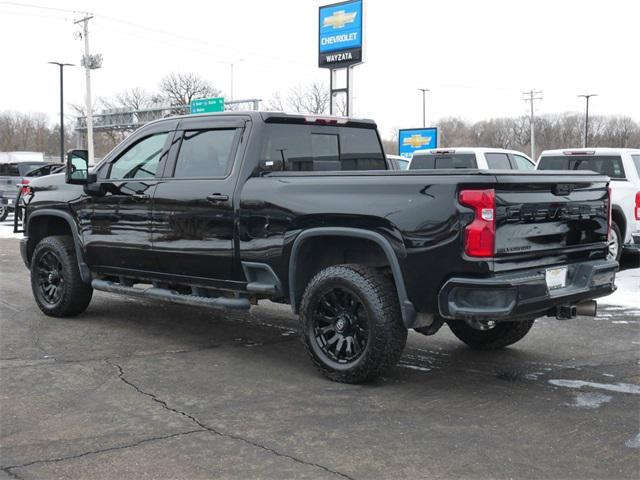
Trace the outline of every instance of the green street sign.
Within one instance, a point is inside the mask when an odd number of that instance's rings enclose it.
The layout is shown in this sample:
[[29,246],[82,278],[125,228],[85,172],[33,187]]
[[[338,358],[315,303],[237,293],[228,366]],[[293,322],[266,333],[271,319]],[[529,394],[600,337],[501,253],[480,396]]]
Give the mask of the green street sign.
[[190,108],[191,114],[207,113],[216,112],[220,112],[224,111],[224,98],[220,97],[215,98],[195,99],[191,101]]

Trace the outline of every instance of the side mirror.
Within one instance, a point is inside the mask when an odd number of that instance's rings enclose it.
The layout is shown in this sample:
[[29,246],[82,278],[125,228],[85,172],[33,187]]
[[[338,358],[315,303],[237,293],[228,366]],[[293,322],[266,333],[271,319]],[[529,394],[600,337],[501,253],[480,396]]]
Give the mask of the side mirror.
[[71,184],[85,185],[91,183],[96,180],[89,174],[88,163],[88,154],[87,150],[69,150],[67,154],[66,169],[66,183]]

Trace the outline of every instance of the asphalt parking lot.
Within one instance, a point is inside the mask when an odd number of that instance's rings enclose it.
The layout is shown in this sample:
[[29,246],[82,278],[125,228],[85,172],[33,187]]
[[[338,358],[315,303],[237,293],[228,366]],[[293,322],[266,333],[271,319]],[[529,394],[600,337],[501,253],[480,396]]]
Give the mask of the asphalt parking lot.
[[523,341],[504,351],[481,353],[470,351],[445,328],[432,338],[412,333],[400,364],[373,385],[353,386],[328,382],[315,371],[296,335],[296,321],[288,307],[266,302],[248,313],[236,314],[148,302],[97,292],[87,313],[73,319],[53,319],[42,315],[31,298],[28,273],[20,260],[16,239],[0,239],[0,478],[162,479],[167,478],[431,478],[640,478],[640,306],[603,306],[598,317],[563,321],[542,318]]

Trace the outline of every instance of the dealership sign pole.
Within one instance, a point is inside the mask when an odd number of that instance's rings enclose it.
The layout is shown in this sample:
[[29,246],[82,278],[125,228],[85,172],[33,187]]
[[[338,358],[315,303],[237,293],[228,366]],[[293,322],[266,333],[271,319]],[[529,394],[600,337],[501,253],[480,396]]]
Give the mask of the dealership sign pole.
[[353,115],[353,67],[363,62],[363,43],[362,39],[363,31],[363,0],[352,0],[344,2],[319,7],[319,36],[318,43],[319,51],[318,64],[320,68],[330,68],[330,114],[334,115],[336,98],[340,94],[346,95],[345,109],[342,113],[346,116]]

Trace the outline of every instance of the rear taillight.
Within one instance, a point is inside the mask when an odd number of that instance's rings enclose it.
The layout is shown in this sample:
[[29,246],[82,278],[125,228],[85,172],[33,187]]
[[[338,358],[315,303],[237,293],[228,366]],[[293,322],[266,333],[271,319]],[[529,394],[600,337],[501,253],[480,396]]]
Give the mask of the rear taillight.
[[635,210],[634,208],[635,215],[635,219],[638,221],[640,221],[640,192],[637,192],[635,198]]
[[467,255],[474,257],[491,257],[494,255],[495,243],[496,219],[495,206],[495,189],[486,189],[484,190],[462,190],[459,195],[459,202],[463,205],[470,207],[474,209],[475,217],[472,223],[467,226],[465,230],[465,251]]
[[607,239],[610,240],[611,238],[611,234],[612,212],[612,194],[611,187],[608,187],[608,222]]
[[30,189],[29,184],[30,183],[28,179],[22,179],[20,183],[20,193],[23,195],[30,193]]

